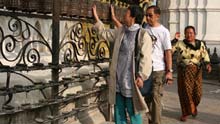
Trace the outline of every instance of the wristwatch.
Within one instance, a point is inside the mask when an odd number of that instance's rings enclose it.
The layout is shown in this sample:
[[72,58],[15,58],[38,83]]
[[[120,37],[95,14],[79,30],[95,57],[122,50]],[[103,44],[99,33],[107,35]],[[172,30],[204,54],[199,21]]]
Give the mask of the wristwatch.
[[169,72],[173,73],[173,69],[168,69],[167,72]]

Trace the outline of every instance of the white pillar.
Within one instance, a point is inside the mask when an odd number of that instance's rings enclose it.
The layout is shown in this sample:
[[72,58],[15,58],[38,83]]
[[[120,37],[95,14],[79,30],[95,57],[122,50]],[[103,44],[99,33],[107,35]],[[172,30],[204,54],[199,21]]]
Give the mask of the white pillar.
[[164,26],[168,28],[169,16],[168,7],[170,3],[170,0],[165,0],[167,1],[163,0],[160,0],[160,6],[161,4],[160,8],[162,13],[161,14],[160,21]]
[[[220,0],[165,0],[161,0],[160,7],[161,5],[162,10],[161,23],[165,25],[169,25],[168,28],[169,29],[171,33],[171,37],[173,37],[176,31],[180,31],[181,33],[181,39],[185,38],[184,37],[184,28],[189,25],[191,25],[195,27],[197,32],[197,39],[199,39],[203,40],[207,42],[207,46],[211,48],[211,52],[212,52],[214,47],[217,47],[217,49],[220,49],[220,29],[218,25],[220,18]],[[220,50],[216,52],[220,53]],[[166,10],[168,7],[168,11]]]
[[206,9],[205,7],[207,13],[207,17],[206,34],[204,38],[204,40],[208,41],[212,41],[217,42],[215,41],[220,41],[220,30],[219,26],[220,14],[220,0],[209,0],[207,3]]
[[183,32],[185,27],[188,25],[189,16],[187,12],[187,8],[188,6],[189,0],[179,0],[180,2],[179,10],[180,14],[179,21],[179,27],[181,34],[182,37],[184,33],[185,32]]
[[207,4],[207,0],[198,0],[197,13],[197,22],[196,26],[197,30],[197,38],[203,40],[205,36],[207,24],[206,22],[207,20],[206,21],[207,17],[207,14],[205,10],[205,8]]
[[168,23],[169,27],[167,28],[171,29],[173,30],[170,30],[171,36],[171,40],[174,36],[174,34],[178,31],[179,33],[179,18],[180,14],[178,10],[177,12],[178,6],[179,8],[180,1],[178,0],[172,0],[172,3],[170,0],[170,4],[169,7],[166,8],[169,8],[169,18],[170,16]]
[[197,14],[197,10],[198,0],[189,0],[189,3],[187,7],[188,15],[188,25],[190,25],[194,26],[197,31],[197,20],[198,22]]

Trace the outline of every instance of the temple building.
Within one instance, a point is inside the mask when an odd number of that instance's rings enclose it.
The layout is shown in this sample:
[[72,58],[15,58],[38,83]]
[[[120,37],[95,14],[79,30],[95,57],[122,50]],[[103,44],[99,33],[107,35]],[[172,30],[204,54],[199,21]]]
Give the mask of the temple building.
[[167,27],[170,31],[171,35],[171,37],[174,37],[175,32],[181,32],[181,40],[184,36],[184,28],[189,25],[195,26],[197,34],[197,39],[200,39],[206,41],[207,45],[210,49],[212,52],[215,46],[217,48],[217,52],[219,53],[218,49],[220,48],[220,42],[219,44],[220,38],[220,28],[217,26],[219,22],[220,18],[220,1],[218,0],[158,0],[157,3],[160,7],[162,11],[161,23]]

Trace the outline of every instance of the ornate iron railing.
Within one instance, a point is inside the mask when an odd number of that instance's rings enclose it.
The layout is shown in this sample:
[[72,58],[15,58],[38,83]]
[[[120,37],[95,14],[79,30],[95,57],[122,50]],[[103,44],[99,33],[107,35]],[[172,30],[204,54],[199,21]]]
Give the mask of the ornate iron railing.
[[[90,28],[86,28],[86,29],[84,32],[82,23],[77,23],[70,28],[64,36],[60,43],[60,50],[64,49],[64,47],[69,45],[72,46],[64,50],[64,57],[63,59],[64,63],[76,62],[80,62],[80,61],[79,57],[84,58],[83,60],[87,59],[88,60],[99,60],[108,59],[109,57],[109,44],[105,41],[99,41],[99,39],[94,31]],[[65,39],[68,35],[69,36],[69,40],[65,40]]]
[[[97,87],[96,85],[100,80],[101,76],[105,79],[108,75],[108,71],[104,70],[98,63],[109,62],[109,51],[110,47],[107,41],[100,40],[96,34],[92,29],[90,24],[81,22],[75,24],[68,29],[64,36],[61,40],[58,47],[60,56],[61,56],[59,65],[53,65],[51,60],[46,63],[42,61],[42,51],[34,47],[34,45],[41,45],[47,49],[49,54],[46,56],[51,57],[53,53],[52,48],[50,42],[46,40],[39,30],[28,22],[18,17],[14,16],[8,21],[8,30],[3,28],[0,24],[0,55],[2,56],[1,60],[0,69],[0,73],[5,73],[7,76],[5,82],[5,86],[0,87],[0,96],[8,96],[2,104],[2,108],[0,111],[0,116],[14,114],[34,109],[45,107],[49,107],[49,109],[51,105],[66,105],[82,97],[98,94],[102,92],[107,89],[104,87]],[[36,81],[22,72],[27,72],[40,70],[57,69],[62,72],[63,68],[74,67],[75,70],[77,70],[84,66],[89,66],[87,65],[92,65],[101,71],[93,70],[93,72],[86,75],[76,75],[73,77],[63,77],[57,82],[50,81],[48,82],[40,82]],[[81,84],[86,81],[91,79],[95,79],[97,81],[93,84],[93,88],[91,90],[80,92],[77,94],[70,94],[65,97],[59,97],[55,99],[48,98],[45,94],[44,90],[53,87],[65,87],[56,94],[60,96],[64,91],[72,86],[72,84]],[[14,106],[10,105],[10,104],[14,98],[14,94],[23,93],[28,93],[35,90],[39,90],[42,94],[44,96],[44,100],[40,100],[39,103],[25,103],[18,106]],[[31,83],[27,85],[23,85],[22,83],[15,85],[11,84],[11,79],[13,78],[11,74],[17,75]],[[67,116],[67,114],[59,115],[53,115],[54,119],[44,120],[44,123],[48,122],[52,122],[63,118]],[[33,35],[36,35],[40,36],[39,40],[32,40]],[[84,110],[91,107],[88,107],[85,106],[79,109],[75,108],[79,111]],[[101,104],[102,101],[98,100],[96,104]],[[34,120],[39,123],[40,119],[38,118]],[[70,110],[69,114],[73,116],[74,115]],[[8,35],[5,30],[9,31]],[[11,63],[8,65],[5,63]]]
[[[16,17],[12,17],[8,22],[8,28],[10,32],[11,30],[11,34],[7,34],[6,36],[1,26],[0,29],[0,33],[1,37],[0,42],[0,51],[2,56],[5,60],[9,62],[13,62],[17,61],[17,65],[22,64],[26,65],[29,63],[40,63],[40,51],[35,48],[31,47],[31,45],[36,44],[40,44],[47,48],[51,54],[52,52],[52,50],[50,46],[41,33],[33,26],[27,22],[21,19]],[[35,32],[39,35],[41,40],[30,40],[31,37],[33,37],[33,32]],[[7,54],[12,54],[10,53],[14,53],[16,54],[14,58],[10,58],[13,56],[7,57]],[[22,47],[17,51],[14,51],[21,45],[22,43]]]

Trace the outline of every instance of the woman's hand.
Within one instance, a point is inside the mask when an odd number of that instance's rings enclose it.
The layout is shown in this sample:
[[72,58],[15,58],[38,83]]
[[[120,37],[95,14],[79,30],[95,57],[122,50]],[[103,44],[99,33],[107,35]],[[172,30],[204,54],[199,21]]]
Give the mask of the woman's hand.
[[207,64],[206,67],[207,72],[210,73],[212,69],[211,65],[209,64]]
[[143,88],[144,83],[141,77],[137,77],[136,81],[135,79],[135,84],[136,84],[138,88]]
[[115,15],[114,6],[113,5],[109,6],[111,7],[111,18],[117,28],[122,27],[122,25],[118,19],[117,19]]
[[92,8],[94,19],[95,17],[96,22],[98,22],[100,20],[97,13],[96,5],[95,4]]
[[180,32],[176,32],[175,35],[175,39],[179,40],[180,38]]
[[115,17],[116,19],[115,15],[114,6],[112,5],[110,6],[111,10],[111,17],[114,21]]

